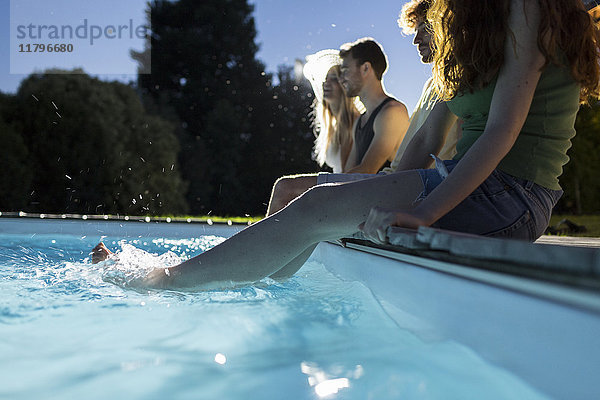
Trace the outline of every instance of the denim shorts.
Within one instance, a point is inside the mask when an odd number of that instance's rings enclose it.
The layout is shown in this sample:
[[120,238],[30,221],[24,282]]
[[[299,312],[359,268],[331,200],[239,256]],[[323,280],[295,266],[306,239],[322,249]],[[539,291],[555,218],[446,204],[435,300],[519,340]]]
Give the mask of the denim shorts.
[[[499,170],[494,170],[490,176],[472,193],[456,207],[434,223],[431,227],[494,237],[510,238],[533,241],[540,237],[548,226],[552,209],[562,195],[562,190],[552,190],[541,186],[531,181],[515,177]],[[444,180],[444,167],[449,173],[459,161],[451,160],[443,162],[436,160],[436,169],[419,170],[424,187],[423,197],[427,196],[436,187]]]

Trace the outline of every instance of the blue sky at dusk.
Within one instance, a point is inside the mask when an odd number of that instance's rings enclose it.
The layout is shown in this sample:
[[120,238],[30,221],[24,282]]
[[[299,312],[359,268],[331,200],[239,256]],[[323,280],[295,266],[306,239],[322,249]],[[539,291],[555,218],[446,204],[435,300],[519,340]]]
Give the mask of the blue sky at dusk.
[[[249,0],[255,7],[254,15],[258,33],[256,40],[260,47],[258,57],[265,63],[267,72],[276,72],[278,65],[284,64],[293,65],[295,60],[325,48],[338,48],[341,44],[366,36],[373,37],[382,44],[388,56],[390,67],[384,79],[386,89],[404,103],[412,110],[420,94],[421,89],[430,72],[429,67],[421,64],[410,36],[403,36],[396,21],[403,2],[387,0],[372,2],[349,0],[343,2],[328,0],[308,0],[301,2],[277,0]],[[118,71],[118,74],[94,74],[102,79],[126,81],[135,79],[136,63],[128,57],[128,48],[143,49],[143,40],[131,41],[113,41],[108,46],[94,45],[94,56],[98,59],[92,62],[91,55],[85,59],[93,65],[86,69],[95,68],[99,71]],[[74,26],[81,25],[83,15],[94,14],[89,17],[91,25],[94,20],[99,25],[126,23],[130,19],[144,21],[146,0],[106,0],[94,3],[94,12],[86,14],[80,8],[68,16],[68,11],[61,11],[63,19]],[[26,75],[10,74],[10,58],[12,54],[10,44],[10,0],[0,0],[0,55],[0,91],[14,94],[20,82]],[[53,4],[47,0],[12,0],[29,10],[33,19],[36,15],[36,9],[32,4]],[[70,0],[81,6],[81,0]],[[68,0],[55,0],[65,4]],[[61,10],[70,9],[63,6]]]

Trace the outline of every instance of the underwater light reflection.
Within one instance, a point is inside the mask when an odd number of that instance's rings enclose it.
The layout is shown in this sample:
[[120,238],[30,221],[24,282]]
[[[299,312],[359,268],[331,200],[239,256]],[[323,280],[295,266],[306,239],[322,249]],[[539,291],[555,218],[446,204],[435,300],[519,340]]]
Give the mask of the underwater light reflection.
[[338,371],[341,374],[346,375],[346,377],[336,378],[330,378],[326,372],[313,363],[305,362],[301,362],[301,371],[308,376],[308,382],[311,387],[314,387],[315,392],[320,398],[336,394],[342,389],[350,387],[350,379],[359,379],[363,374],[363,367],[360,365],[356,365],[354,369],[346,372]]
[[348,378],[339,378],[335,379],[327,380],[316,385],[315,390],[316,394],[320,397],[328,396],[333,394],[337,394],[339,390],[343,388],[347,388],[350,386]]

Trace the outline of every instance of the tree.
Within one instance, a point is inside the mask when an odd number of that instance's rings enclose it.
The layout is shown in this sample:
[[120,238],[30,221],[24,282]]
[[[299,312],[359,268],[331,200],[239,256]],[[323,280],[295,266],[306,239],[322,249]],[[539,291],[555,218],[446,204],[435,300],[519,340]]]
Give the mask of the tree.
[[575,127],[577,134],[572,141],[572,147],[568,153],[571,159],[565,167],[564,172],[560,179],[565,193],[556,208],[558,211],[578,214],[585,213],[600,213],[600,103],[596,103],[590,106],[582,106],[577,116]]
[[[180,156],[183,178],[189,182],[188,200],[194,213],[225,210],[221,204],[223,187],[236,188],[230,197],[242,196],[235,200],[243,202],[243,193],[235,179],[241,169],[248,168],[240,163],[252,126],[252,113],[268,86],[268,81],[262,64],[255,59],[257,47],[254,41],[256,33],[252,16],[252,7],[244,0],[215,0],[199,2],[190,0],[171,1],[157,0],[150,3],[150,20],[153,32],[151,42],[151,75],[139,75],[139,84],[141,92],[152,99],[160,110],[172,108],[182,123],[178,133],[182,149]],[[133,56],[140,61],[149,59],[140,53]]]
[[256,127],[257,133],[250,140],[244,163],[252,167],[243,171],[240,180],[254,189],[247,196],[247,203],[252,212],[264,214],[272,186],[276,179],[282,176],[292,174],[317,172],[319,168],[318,164],[312,160],[311,154],[314,141],[314,136],[312,132],[310,115],[312,99],[312,90],[307,80],[302,77],[296,77],[291,66],[280,66],[277,73],[279,84],[272,87],[272,95],[263,105],[264,111],[257,114]]
[[[256,31],[252,15],[253,7],[245,0],[207,0],[200,2],[189,0],[170,1],[156,0],[150,3],[150,21],[153,32],[150,46],[143,53],[133,53],[133,57],[140,63],[140,70],[150,70],[151,74],[139,74],[138,83],[142,94],[151,101],[164,117],[174,112],[182,123],[177,131],[182,148],[180,156],[183,178],[190,183],[187,198],[193,213],[213,212],[220,214],[263,213],[273,180],[282,172],[307,172],[305,159],[314,171],[316,164],[310,162],[310,149],[313,141],[306,111],[311,98],[306,97],[307,83],[292,82],[289,70],[280,72],[280,87],[273,87],[270,75],[264,72],[264,65],[256,59],[257,46],[255,42]],[[151,47],[152,57],[148,56]]]
[[129,86],[116,82],[103,82],[83,74],[67,74],[63,71],[49,71],[44,74],[34,74],[23,81],[16,96],[18,114],[12,117],[18,122],[35,171],[32,181],[32,194],[27,208],[31,211],[92,213],[163,214],[185,212],[186,204],[183,195],[185,189],[177,168],[176,156],[178,147],[172,125],[160,118],[146,113],[135,91]]
[[22,210],[27,205],[29,196],[31,191],[31,184],[33,176],[33,169],[29,159],[29,153],[22,136],[14,125],[14,121],[10,121],[10,116],[15,114],[15,102],[13,97],[2,94],[0,94],[0,144],[0,170],[3,172],[0,175],[0,210]]

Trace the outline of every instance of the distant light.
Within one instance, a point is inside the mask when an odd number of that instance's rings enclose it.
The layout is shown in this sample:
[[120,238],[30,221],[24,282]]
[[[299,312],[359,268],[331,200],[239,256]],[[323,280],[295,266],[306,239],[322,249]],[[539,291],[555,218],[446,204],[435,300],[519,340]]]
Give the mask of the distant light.
[[230,220],[228,220],[227,223],[229,226],[232,226],[232,221]]
[[187,222],[190,223],[192,222],[191,218],[187,218]]
[[335,28],[337,25],[335,24],[331,24],[331,27]]
[[298,83],[302,80],[303,76],[303,70],[304,66],[301,60],[297,59],[296,58],[294,65],[294,78],[297,83]]
[[108,220],[109,218],[109,216],[108,215],[104,215],[103,218],[104,220]]
[[169,217],[167,217],[166,220],[167,223],[170,223],[171,222],[171,218]]
[[145,222],[148,222],[146,223],[150,222],[150,217],[146,216],[145,218]]
[[81,218],[84,220],[87,220],[88,218],[88,216],[87,215],[83,215]]
[[209,225],[213,225],[213,221],[211,219],[207,219],[207,224]]
[[222,365],[224,365],[227,361],[227,360],[225,355],[221,353],[217,353],[214,358],[214,361],[219,364]]

